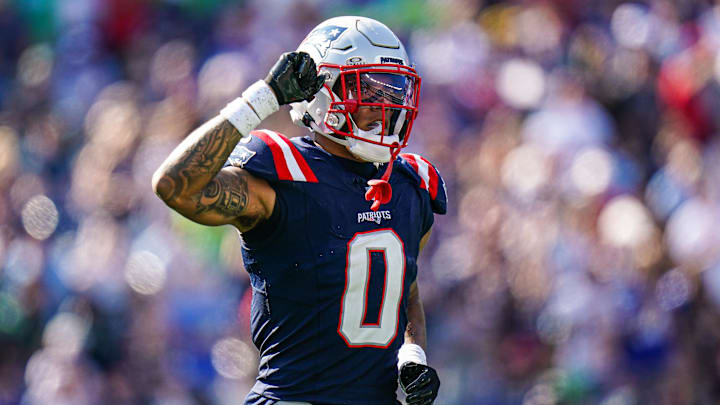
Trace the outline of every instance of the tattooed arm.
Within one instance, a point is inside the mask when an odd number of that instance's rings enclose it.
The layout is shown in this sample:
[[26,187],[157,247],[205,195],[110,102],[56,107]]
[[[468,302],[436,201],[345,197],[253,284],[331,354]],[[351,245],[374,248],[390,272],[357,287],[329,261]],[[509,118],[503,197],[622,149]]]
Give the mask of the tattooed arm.
[[202,224],[211,225],[232,224],[242,231],[250,230],[259,222],[270,217],[275,203],[275,192],[264,180],[254,177],[245,170],[234,167],[222,167],[240,139],[268,116],[278,110],[279,106],[302,100],[310,101],[323,85],[326,76],[317,74],[316,66],[309,54],[302,52],[289,52],[282,55],[271,69],[267,77],[253,84],[237,99],[230,103],[215,117],[191,133],[171,154],[153,176],[153,187],[156,193],[167,205],[188,218]]
[[424,308],[419,296],[417,281],[416,281],[411,285],[408,300],[408,304],[407,315],[408,321],[405,332],[405,343],[414,343],[426,350],[426,329]]
[[207,225],[232,224],[241,231],[250,230],[258,223],[271,215],[275,200],[275,191],[263,180],[255,177],[242,169],[234,167],[222,167],[242,135],[232,124],[221,116],[217,116],[193,131],[169,156],[153,176],[153,187],[157,195],[169,206],[186,217],[196,222]]

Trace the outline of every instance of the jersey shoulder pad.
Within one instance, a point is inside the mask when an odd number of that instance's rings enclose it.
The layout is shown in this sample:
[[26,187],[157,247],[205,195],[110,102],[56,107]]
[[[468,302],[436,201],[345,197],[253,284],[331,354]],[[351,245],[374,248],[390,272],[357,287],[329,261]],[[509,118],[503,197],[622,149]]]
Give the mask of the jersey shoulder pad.
[[268,130],[255,130],[250,133],[249,137],[242,139],[237,145],[226,162],[224,166],[233,166],[242,168],[254,175],[270,181],[318,182],[317,178],[313,171],[308,164],[305,154],[305,148],[282,134]]
[[433,212],[444,215],[447,211],[447,195],[445,183],[437,169],[426,159],[418,154],[410,153],[401,153],[399,156],[400,167],[415,180],[419,188],[426,191],[429,195]]

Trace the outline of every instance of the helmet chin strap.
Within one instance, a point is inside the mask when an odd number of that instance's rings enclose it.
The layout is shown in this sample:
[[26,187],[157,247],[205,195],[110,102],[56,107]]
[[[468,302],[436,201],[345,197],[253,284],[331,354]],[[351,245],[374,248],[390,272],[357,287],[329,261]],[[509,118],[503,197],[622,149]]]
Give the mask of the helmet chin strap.
[[391,148],[390,159],[387,167],[381,179],[373,179],[368,181],[368,185],[370,186],[365,195],[365,199],[368,201],[373,201],[371,208],[372,211],[377,211],[381,205],[390,202],[392,195],[392,189],[389,183],[389,178],[392,172],[393,164],[401,150],[397,143],[394,147]]
[[[358,158],[370,162],[381,163],[385,163],[392,159],[391,153],[388,153],[388,147],[364,141],[367,140],[378,142],[384,137],[380,134],[383,128],[382,124],[375,125],[369,130],[364,130],[359,127],[350,115],[350,120],[354,128],[354,133],[359,138],[346,138],[347,148],[352,155]],[[393,142],[393,138],[386,135],[385,138],[390,138],[389,142]],[[397,136],[392,135],[397,139],[394,143],[398,142]]]

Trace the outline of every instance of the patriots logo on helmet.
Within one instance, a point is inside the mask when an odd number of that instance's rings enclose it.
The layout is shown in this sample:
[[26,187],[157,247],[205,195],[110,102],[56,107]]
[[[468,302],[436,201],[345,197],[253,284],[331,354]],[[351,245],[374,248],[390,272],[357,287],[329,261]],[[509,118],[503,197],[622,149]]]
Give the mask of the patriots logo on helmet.
[[306,38],[304,42],[314,46],[324,58],[331,45],[332,41],[336,40],[347,28],[334,25],[324,27],[319,28],[311,32]]

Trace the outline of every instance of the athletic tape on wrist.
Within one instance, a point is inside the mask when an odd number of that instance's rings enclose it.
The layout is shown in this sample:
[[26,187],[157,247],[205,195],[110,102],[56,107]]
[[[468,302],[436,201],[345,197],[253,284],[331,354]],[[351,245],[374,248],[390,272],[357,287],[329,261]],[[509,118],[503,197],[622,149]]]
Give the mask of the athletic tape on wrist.
[[220,111],[220,115],[226,119],[244,136],[249,135],[252,130],[260,124],[261,120],[253,109],[243,97],[239,97],[232,101]]
[[273,113],[279,110],[279,105],[276,97],[274,93],[264,80],[258,80],[249,87],[242,93],[242,97],[250,104],[262,122],[263,120]]
[[412,344],[406,343],[401,346],[398,353],[398,360],[397,365],[399,370],[405,363],[412,362],[419,364],[427,365],[426,355],[422,347],[416,344]]

